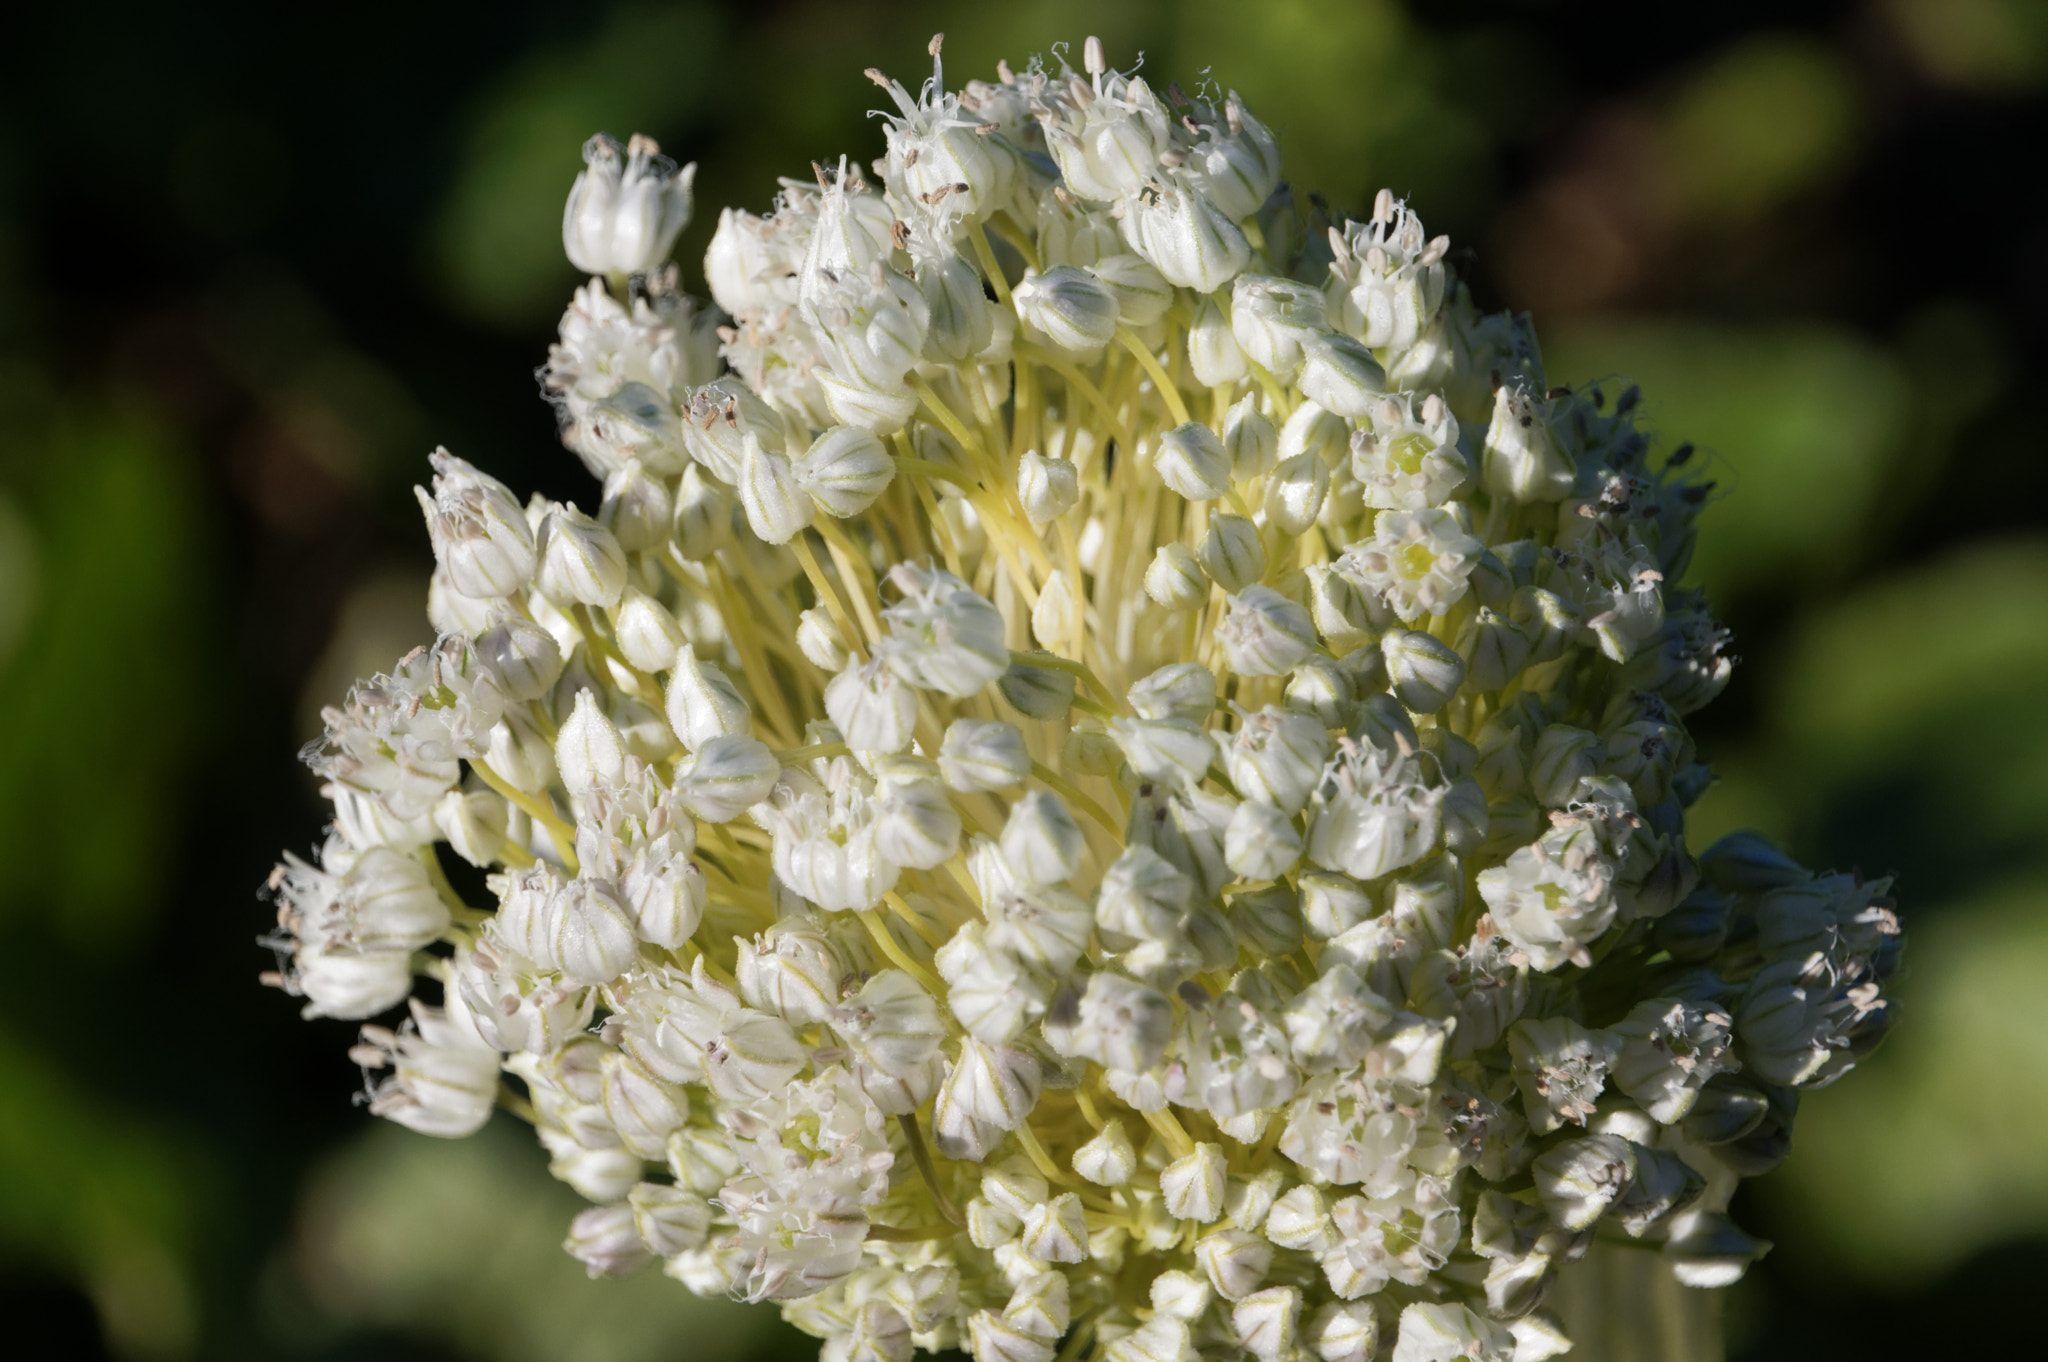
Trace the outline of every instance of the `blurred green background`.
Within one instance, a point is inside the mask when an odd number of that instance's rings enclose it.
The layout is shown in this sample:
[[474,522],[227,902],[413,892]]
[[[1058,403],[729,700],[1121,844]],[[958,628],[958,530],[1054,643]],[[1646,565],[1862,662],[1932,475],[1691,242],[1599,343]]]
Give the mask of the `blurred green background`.
[[167,6],[25,6],[0,19],[0,1179],[0,1310],[10,1344],[68,1358],[436,1358],[728,1362],[809,1354],[766,1313],[698,1303],[666,1279],[589,1283],[557,1246],[573,1201],[516,1128],[446,1145],[369,1120],[342,1023],[301,1024],[289,999],[255,986],[268,910],[254,896],[279,847],[310,847],[322,813],[292,754],[347,683],[425,638],[426,542],[408,492],[435,442],[551,495],[585,492],[531,380],[574,278],[559,253],[559,207],[587,133],[646,131],[700,166],[700,211],[679,255],[693,277],[719,203],[765,207],[776,175],[880,146],[864,65],[915,79],[939,28],[955,80],[1098,31],[1116,60],[1185,79],[1211,66],[1280,132],[1293,182],[1356,212],[1386,183],[1453,239],[1484,302],[1536,309],[1555,380],[1634,377],[1667,440],[1697,440],[1720,480],[1695,570],[1735,629],[1745,665],[1698,735],[1724,776],[1697,811],[1698,837],[1759,825],[1811,863],[1897,873],[1911,933],[1904,1025],[1866,1070],[1808,1100],[1790,1162],[1747,1192],[1746,1220],[1780,1245],[1728,1304],[1736,1358],[2002,1352],[2048,1259],[2048,459],[2036,402],[2048,303],[2048,226],[2031,185],[2048,146],[2048,7],[2036,0],[1867,0],[1648,8],[1620,3],[880,3]]

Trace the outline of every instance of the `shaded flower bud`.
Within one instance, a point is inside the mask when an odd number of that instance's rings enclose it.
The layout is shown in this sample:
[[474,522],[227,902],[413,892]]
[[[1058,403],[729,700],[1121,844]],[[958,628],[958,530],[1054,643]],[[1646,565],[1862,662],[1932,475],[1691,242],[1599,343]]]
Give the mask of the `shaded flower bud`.
[[1189,330],[1188,343],[1190,367],[1198,382],[1209,387],[1224,386],[1236,383],[1247,375],[1248,368],[1244,354],[1231,332],[1230,322],[1215,296],[1203,297]]
[[1154,468],[1168,487],[1191,501],[1215,500],[1230,490],[1231,462],[1215,432],[1205,425],[1189,421],[1161,435],[1154,457]]
[[1209,527],[1196,551],[1197,560],[1210,577],[1229,593],[1234,593],[1259,580],[1266,572],[1266,553],[1257,528],[1249,518],[1225,511],[1211,516]]
[[824,699],[827,712],[849,746],[859,751],[898,752],[909,746],[916,716],[916,694],[878,658],[863,662],[852,662],[825,687]]
[[943,777],[951,788],[966,793],[999,789],[1016,784],[1029,776],[1031,763],[1022,733],[1013,724],[998,720],[984,720],[956,719],[948,728],[937,760]]
[[1195,609],[1209,599],[1210,582],[1193,553],[1182,544],[1174,543],[1159,547],[1145,575],[1145,590],[1155,603],[1171,612]]
[[1237,481],[1246,481],[1272,471],[1278,459],[1279,434],[1269,419],[1259,411],[1255,395],[1247,394],[1225,413],[1220,438],[1229,462],[1231,477]]
[[641,1238],[631,1204],[621,1201],[584,1210],[574,1218],[563,1249],[584,1265],[589,1277],[626,1277],[642,1269],[652,1261],[652,1255]]
[[787,457],[766,452],[752,433],[746,436],[737,484],[748,522],[755,535],[769,544],[785,544],[811,523],[815,508]]
[[615,619],[616,639],[620,652],[632,666],[649,673],[665,670],[675,662],[678,650],[686,646],[681,630],[667,608],[638,588],[629,586],[623,594]]
[[1085,270],[1071,266],[1057,266],[1022,280],[1012,292],[1017,314],[1028,335],[1042,338],[1060,351],[1092,357],[1114,337],[1119,315],[1119,300],[1112,288]]
[[1457,693],[1465,678],[1465,663],[1452,648],[1422,631],[1395,629],[1382,636],[1381,645],[1393,694],[1410,710],[1423,715],[1442,709]]
[[696,752],[712,739],[724,735],[746,735],[752,731],[750,708],[720,667],[700,660],[687,645],[679,650],[665,695],[665,711],[673,731],[686,749]]
[[1077,873],[1087,846],[1082,832],[1060,799],[1045,791],[1029,791],[1013,805],[999,840],[1004,861],[1014,875],[1031,884],[1049,885],[1065,882]]
[[1017,477],[1019,499],[1034,526],[1041,527],[1071,510],[1078,500],[1078,470],[1069,460],[1045,458],[1035,451],[1026,451],[1020,462]]
[[676,795],[694,816],[716,823],[728,822],[767,796],[779,773],[779,765],[766,745],[751,737],[735,735],[711,738],[698,752],[694,761],[677,773]]
[[711,556],[731,538],[732,508],[726,494],[694,463],[683,472],[674,501],[672,529],[674,551],[685,561],[700,562]]
[[825,606],[814,606],[799,613],[796,641],[805,658],[821,670],[837,673],[848,665],[851,655],[835,621]]
[[1288,673],[1307,659],[1315,647],[1315,632],[1307,611],[1268,586],[1255,585],[1230,598],[1229,608],[1216,633],[1231,670],[1243,676],[1274,676]]
[[540,561],[535,584],[546,598],[565,607],[578,603],[610,607],[618,602],[626,582],[625,554],[615,536],[571,505],[552,510],[542,523],[536,540]]
[[894,461],[874,434],[857,426],[837,426],[822,433],[792,468],[796,483],[828,514],[841,518],[857,515],[873,504],[893,480],[896,470]]
[[561,727],[554,748],[555,762],[565,788],[573,795],[585,795],[598,785],[615,785],[624,778],[625,748],[618,731],[610,719],[599,707],[592,690],[585,688],[578,691],[570,717]]

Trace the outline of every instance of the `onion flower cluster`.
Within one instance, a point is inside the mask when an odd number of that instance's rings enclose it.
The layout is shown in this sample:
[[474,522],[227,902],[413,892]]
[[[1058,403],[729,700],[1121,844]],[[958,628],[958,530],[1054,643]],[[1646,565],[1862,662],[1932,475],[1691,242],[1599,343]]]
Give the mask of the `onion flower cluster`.
[[724,210],[705,262],[711,305],[685,297],[667,254],[690,208],[690,180],[645,139],[591,142],[564,219],[568,254],[587,271],[540,377],[593,484],[586,506],[529,498],[443,450],[420,497],[437,562],[428,609],[440,639],[354,689],[306,754],[335,810],[324,846],[277,869],[279,984],[316,1015],[365,1020],[358,1048],[374,1112],[424,1133],[461,1137],[504,1107],[532,1124],[557,1176],[589,1200],[566,1245],[596,1275],[659,1268],[695,1292],[774,1302],[836,1362],[906,1362],[916,1349],[966,1348],[981,1362],[1544,1359],[1569,1345],[1541,1304],[1557,1273],[1599,1239],[1657,1252],[1688,1285],[1727,1284],[1766,1248],[1727,1215],[1736,1185],[1784,1157],[1801,1091],[1839,1077],[1882,1036],[1901,937],[1885,881],[1812,873],[1747,833],[1689,852],[1684,813],[1710,782],[1684,724],[1728,682],[1727,636],[1683,579],[1711,483],[1637,426],[1637,393],[1551,386],[1527,316],[1481,315],[1415,214],[1383,191],[1367,220],[1326,223],[1296,208],[1271,134],[1232,92],[1162,90],[1086,56],[947,90],[933,41],[933,77],[915,94],[887,78],[886,155],[785,181],[768,214]]

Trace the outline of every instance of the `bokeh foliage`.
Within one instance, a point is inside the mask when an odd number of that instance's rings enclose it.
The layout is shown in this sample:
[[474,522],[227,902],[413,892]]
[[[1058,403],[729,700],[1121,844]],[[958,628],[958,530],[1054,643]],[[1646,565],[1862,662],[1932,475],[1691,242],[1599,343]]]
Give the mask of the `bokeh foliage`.
[[568,1197],[519,1140],[442,1145],[371,1124],[348,1100],[347,1027],[305,1025],[253,983],[267,910],[251,896],[277,846],[309,844],[318,813],[289,755],[338,686],[419,635],[425,548],[406,489],[435,440],[551,495],[589,496],[529,381],[574,276],[559,256],[559,206],[584,136],[645,130],[700,166],[700,213],[678,254],[692,280],[719,203],[765,207],[777,177],[879,146],[864,65],[915,79],[936,28],[956,76],[1098,32],[1119,61],[1143,51],[1148,76],[1237,87],[1280,133],[1294,183],[1354,212],[1386,183],[1453,239],[1484,300],[1535,310],[1559,382],[1637,383],[1666,442],[1693,441],[1719,484],[1693,571],[1734,624],[1746,664],[1699,734],[1724,776],[1695,812],[1699,836],[1757,825],[1810,862],[1897,874],[1912,936],[1901,1031],[1854,1079],[1807,1101],[1794,1154],[1751,1208],[1781,1246],[1730,1304],[1737,1353],[1909,1355],[1961,1318],[1958,1294],[2048,1246],[2048,837],[2048,462],[2023,376],[2039,371],[2048,240],[2020,173],[2043,145],[2048,21],[2038,0],[1858,0],[1652,15],[1633,6],[1510,0],[963,5],[871,0],[398,7],[245,15],[211,2],[11,15],[0,48],[0,942],[0,1289],[17,1332],[60,1331],[68,1355],[736,1359],[793,1346],[760,1317],[700,1305],[665,1280],[586,1284],[556,1247]]

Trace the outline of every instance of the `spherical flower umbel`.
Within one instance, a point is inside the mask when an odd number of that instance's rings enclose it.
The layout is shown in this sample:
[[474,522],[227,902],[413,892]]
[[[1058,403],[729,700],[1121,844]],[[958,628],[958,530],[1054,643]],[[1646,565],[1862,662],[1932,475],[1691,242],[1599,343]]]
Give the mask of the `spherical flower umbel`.
[[[444,451],[421,498],[436,562],[429,612],[441,638],[353,690],[306,753],[335,809],[320,853],[277,870],[279,983],[313,1015],[358,1019],[372,1111],[433,1135],[470,1134],[500,1105],[534,1125],[555,1174],[591,1201],[565,1245],[595,1275],[662,1267],[692,1291],[774,1301],[837,1362],[966,1347],[982,1362],[1543,1358],[1563,1343],[1538,1307],[1559,1270],[1609,1233],[1661,1252],[1682,1282],[1723,1285],[1765,1249],[1727,1217],[1736,1185],[1782,1158],[1800,1090],[1837,1079],[1883,1035],[1902,938],[1886,881],[1810,873],[1748,833],[1690,852],[1685,808],[1708,784],[1682,719],[1727,684],[1726,634],[1682,580],[1705,488],[1635,425],[1636,395],[1555,387],[1523,319],[1483,316],[1413,212],[1390,196],[1310,244],[1270,134],[1236,94],[1117,73],[1091,38],[1078,72],[1055,60],[948,91],[938,65],[917,95],[887,77],[886,153],[869,176],[842,158],[785,187],[766,216],[725,209],[704,266],[716,308],[689,301],[665,258],[688,207],[689,172],[599,138],[569,200],[564,243],[585,272],[542,376],[599,510],[530,501]],[[465,902],[442,869],[449,854],[482,870],[490,902]]]

